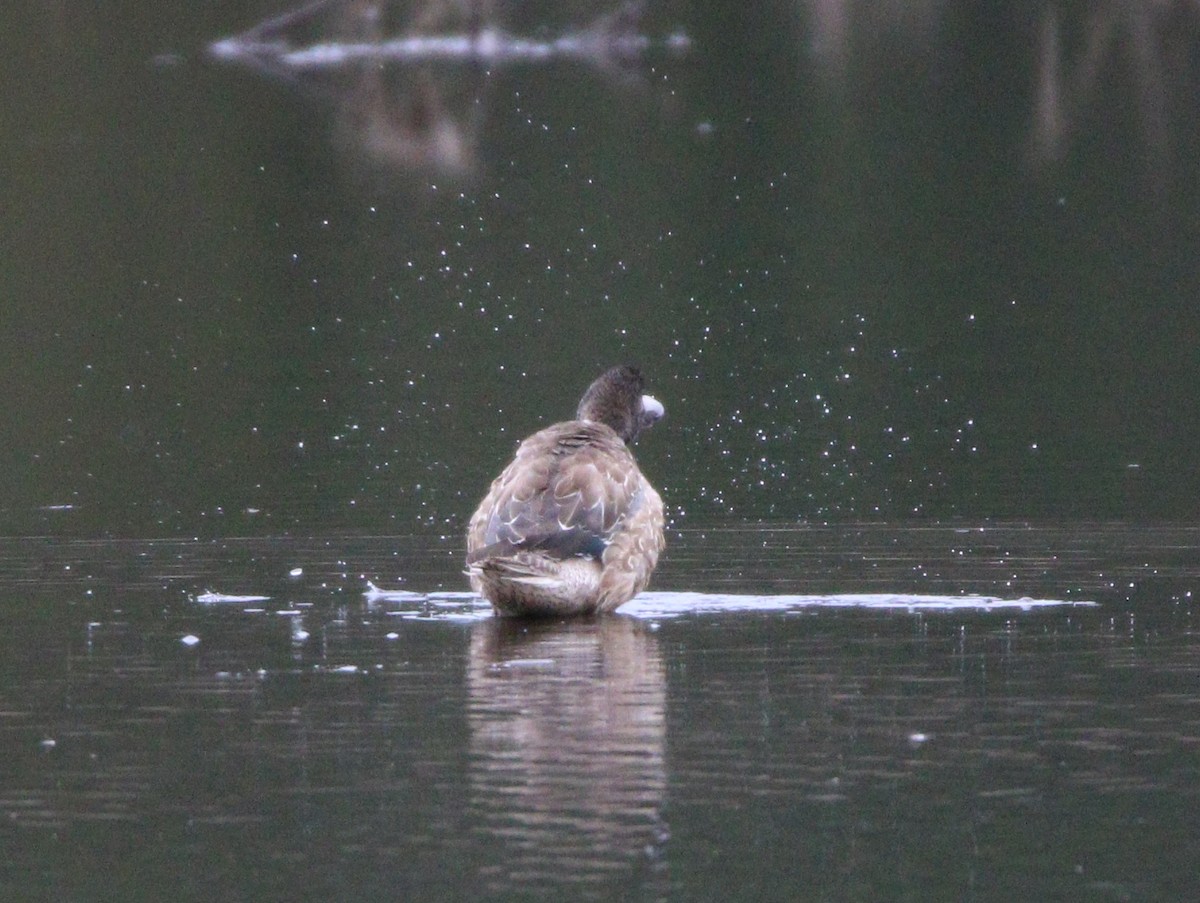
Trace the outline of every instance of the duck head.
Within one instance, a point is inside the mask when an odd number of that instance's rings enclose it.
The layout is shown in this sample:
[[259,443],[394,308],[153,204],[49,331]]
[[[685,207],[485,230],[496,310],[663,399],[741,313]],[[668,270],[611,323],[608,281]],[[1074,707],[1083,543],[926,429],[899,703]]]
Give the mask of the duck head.
[[628,444],[634,442],[640,433],[654,424],[664,416],[665,410],[662,404],[652,396],[644,393],[644,379],[639,369],[628,364],[609,369],[592,383],[582,397],[577,412],[577,419],[602,423],[610,427]]

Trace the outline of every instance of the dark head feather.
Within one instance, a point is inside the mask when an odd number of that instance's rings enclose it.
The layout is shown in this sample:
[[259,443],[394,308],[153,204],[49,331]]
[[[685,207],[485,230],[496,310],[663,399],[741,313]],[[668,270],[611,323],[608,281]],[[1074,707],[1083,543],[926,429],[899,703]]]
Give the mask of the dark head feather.
[[629,365],[621,365],[610,369],[595,380],[583,395],[577,410],[577,419],[602,423],[610,427],[627,443],[632,443],[641,431],[649,427],[662,416],[662,407],[655,402],[656,408],[648,408],[643,404],[644,379],[639,369]]

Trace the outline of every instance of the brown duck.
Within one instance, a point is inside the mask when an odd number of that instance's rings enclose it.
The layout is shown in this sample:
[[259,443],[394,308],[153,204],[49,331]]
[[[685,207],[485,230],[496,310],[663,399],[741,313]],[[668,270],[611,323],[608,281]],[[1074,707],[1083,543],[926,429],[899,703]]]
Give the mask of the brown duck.
[[500,615],[558,616],[610,612],[645,588],[665,544],[663,502],[639,469],[629,447],[639,434],[663,416],[663,405],[644,392],[644,379],[636,367],[620,366],[608,370],[592,383],[581,399],[575,420],[557,423],[522,441],[512,462],[493,483],[470,522],[467,538],[467,572],[473,590],[488,599]]

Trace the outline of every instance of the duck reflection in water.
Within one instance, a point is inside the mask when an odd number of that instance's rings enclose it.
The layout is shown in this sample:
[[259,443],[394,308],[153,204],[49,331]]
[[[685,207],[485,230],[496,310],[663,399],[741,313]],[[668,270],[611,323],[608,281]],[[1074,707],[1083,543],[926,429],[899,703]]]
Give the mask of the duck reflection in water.
[[644,390],[644,380],[638,368],[620,365],[605,372],[590,385],[580,401],[575,419],[551,425],[523,441],[509,466],[497,478],[470,521],[467,538],[467,572],[473,589],[488,599],[499,614],[553,616],[602,613],[615,610],[645,588],[665,543],[663,501],[641,472],[629,448],[639,435],[663,417],[664,407]]
[[665,792],[665,672],[657,640],[643,622],[621,616],[565,622],[489,619],[475,625],[471,639],[468,673],[472,823],[482,835],[480,848],[492,851],[480,877],[488,893],[556,887],[581,892],[645,889],[665,880],[662,849],[668,835],[661,814]]

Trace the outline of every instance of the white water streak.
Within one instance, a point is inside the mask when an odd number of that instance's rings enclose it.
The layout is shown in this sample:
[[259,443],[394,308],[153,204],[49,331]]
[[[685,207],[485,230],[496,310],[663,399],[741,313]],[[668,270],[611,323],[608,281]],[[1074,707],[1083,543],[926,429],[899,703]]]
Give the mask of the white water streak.
[[[1099,607],[1094,601],[1000,597],[977,595],[894,594],[876,593],[817,595],[787,595],[713,594],[694,592],[644,592],[619,609],[619,613],[643,619],[665,619],[685,615],[760,612],[784,612],[807,609],[857,609],[907,612],[999,612],[1020,613],[1043,609]],[[386,592],[369,583],[365,596],[369,603],[417,603],[445,610],[456,609],[461,614],[470,614],[472,619],[489,615],[489,610],[476,595],[464,592],[424,594],[407,591]]]

